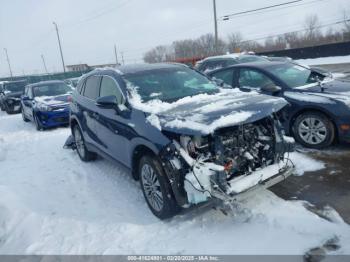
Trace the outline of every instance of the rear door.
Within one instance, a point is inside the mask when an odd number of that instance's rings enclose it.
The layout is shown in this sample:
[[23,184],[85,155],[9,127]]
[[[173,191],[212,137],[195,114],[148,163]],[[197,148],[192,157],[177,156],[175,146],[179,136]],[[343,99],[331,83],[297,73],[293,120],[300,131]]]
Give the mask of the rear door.
[[[118,112],[115,108],[98,108],[97,133],[100,149],[123,164],[127,166],[130,153],[130,140],[134,131],[130,123],[130,119],[126,116],[129,114],[123,114],[122,112]],[[107,75],[103,75],[102,78],[99,96],[101,97],[110,96],[115,96],[120,109],[121,108],[125,108],[125,104],[126,100],[118,83],[113,76]]]
[[93,75],[88,77],[85,81],[84,86],[81,93],[81,96],[78,96],[76,103],[79,108],[80,125],[82,125],[82,129],[85,141],[95,146],[97,146],[99,143],[97,135],[97,126],[96,122],[98,118],[98,112],[97,114],[98,109],[96,105],[96,100],[98,97],[101,79],[101,77],[97,75]]

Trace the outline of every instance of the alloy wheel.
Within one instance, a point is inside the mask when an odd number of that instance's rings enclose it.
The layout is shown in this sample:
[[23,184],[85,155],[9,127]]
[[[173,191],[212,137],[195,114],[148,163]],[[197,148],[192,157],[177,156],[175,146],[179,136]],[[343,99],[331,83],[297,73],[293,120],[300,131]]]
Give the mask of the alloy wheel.
[[313,145],[322,144],[320,143],[324,142],[327,137],[327,133],[328,133],[326,125],[321,119],[313,117],[307,117],[301,121],[298,128],[298,132],[300,137],[305,143]]
[[74,132],[75,144],[78,152],[81,157],[84,158],[85,154],[85,148],[84,141],[82,137],[81,133],[78,127],[75,127]]
[[141,177],[142,183],[147,200],[154,210],[158,211],[158,212],[162,210],[164,203],[163,195],[160,186],[160,184],[155,171],[150,165],[146,164],[142,166],[141,173]]

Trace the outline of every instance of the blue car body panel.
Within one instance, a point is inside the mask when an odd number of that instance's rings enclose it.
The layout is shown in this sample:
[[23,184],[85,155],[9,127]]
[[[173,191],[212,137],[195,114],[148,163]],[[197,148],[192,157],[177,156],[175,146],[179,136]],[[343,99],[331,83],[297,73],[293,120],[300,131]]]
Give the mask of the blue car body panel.
[[[131,74],[145,70],[149,70],[161,68],[182,67],[182,65],[167,64],[155,65],[151,64],[147,65],[124,66],[115,70],[106,69],[93,71],[83,76],[72,95],[71,112],[70,118],[71,126],[78,124],[83,134],[86,146],[90,151],[95,152],[112,160],[119,162],[129,169],[133,167],[133,156],[137,148],[144,147],[151,151],[157,156],[173,141],[164,132],[169,132],[180,135],[200,135],[207,134],[189,127],[187,128],[170,128],[162,125],[161,131],[147,120],[148,113],[133,107],[126,102],[127,110],[116,113],[115,109],[102,108],[96,105],[96,101],[89,99],[82,95],[85,87],[85,81],[90,77],[95,77],[110,76],[117,82],[124,96],[128,98],[128,93],[126,84],[122,77],[125,74]],[[270,116],[288,104],[284,99],[276,99],[276,105],[267,105],[262,102],[267,98],[262,95],[250,96],[252,95],[244,95],[245,100],[240,109],[251,110],[255,112],[249,120],[251,122]],[[189,103],[175,108],[165,114],[159,116],[161,123],[166,122],[175,117],[179,119],[186,118],[186,112],[190,112],[203,105]],[[203,120],[203,124],[210,123],[213,119],[221,117],[223,112],[212,110],[214,111],[206,114],[207,120]]]

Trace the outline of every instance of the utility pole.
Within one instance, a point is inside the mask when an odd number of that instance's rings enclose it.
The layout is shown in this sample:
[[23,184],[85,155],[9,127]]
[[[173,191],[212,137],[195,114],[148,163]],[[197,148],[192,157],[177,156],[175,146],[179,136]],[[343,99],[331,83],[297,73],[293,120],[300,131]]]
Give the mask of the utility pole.
[[122,62],[123,66],[125,64],[123,52],[121,52]]
[[114,45],[114,51],[116,63],[117,67],[119,65],[117,52],[116,45]]
[[214,16],[214,20],[215,36],[215,51],[217,54],[218,50],[218,31],[217,16],[216,4],[216,0],[213,0],[213,6]]
[[41,56],[43,63],[46,74],[48,74],[48,72],[44,57],[43,53]]
[[13,75],[11,67],[9,58],[7,48],[4,48],[4,50],[8,64],[9,69],[11,78],[13,78]]
[[65,65],[63,55],[61,44],[59,33],[57,24],[54,21],[53,23],[55,27],[56,32],[59,46],[61,58],[62,62],[63,68],[64,73],[66,73]]

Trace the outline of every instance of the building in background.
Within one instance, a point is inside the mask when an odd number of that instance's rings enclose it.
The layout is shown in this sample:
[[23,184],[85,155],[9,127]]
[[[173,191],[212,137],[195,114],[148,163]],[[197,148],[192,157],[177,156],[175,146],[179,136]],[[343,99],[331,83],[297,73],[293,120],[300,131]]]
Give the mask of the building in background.
[[92,70],[98,68],[115,67],[118,65],[114,63],[109,63],[111,64],[107,64],[93,65],[89,66],[88,64],[83,64],[67,65],[66,67],[68,72],[83,72]]

